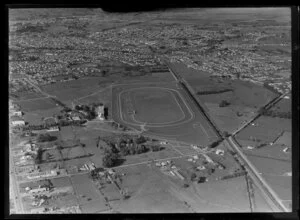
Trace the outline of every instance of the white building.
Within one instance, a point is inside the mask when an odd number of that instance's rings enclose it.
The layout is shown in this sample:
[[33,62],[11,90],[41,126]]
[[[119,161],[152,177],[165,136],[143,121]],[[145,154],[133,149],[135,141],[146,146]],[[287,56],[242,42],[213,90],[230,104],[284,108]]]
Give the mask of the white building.
[[12,125],[15,126],[24,126],[25,125],[25,121],[23,120],[15,120],[17,121],[12,121]]
[[96,110],[97,112],[98,117],[100,120],[104,120],[104,105],[99,105],[101,106],[98,106]]

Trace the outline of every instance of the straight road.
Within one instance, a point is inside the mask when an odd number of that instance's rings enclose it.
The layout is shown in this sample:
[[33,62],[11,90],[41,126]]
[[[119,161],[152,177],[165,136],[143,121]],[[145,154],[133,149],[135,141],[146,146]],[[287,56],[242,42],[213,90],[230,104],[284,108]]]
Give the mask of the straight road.
[[[257,185],[262,191],[265,197],[270,204],[274,209],[275,211],[282,212],[287,212],[289,211],[283,204],[279,197],[269,185],[261,176],[255,167],[248,159],[239,148],[239,147],[234,141],[231,136],[229,138],[224,140],[224,143],[235,152],[236,152],[240,162],[242,166],[246,168],[249,175]],[[198,106],[203,113],[207,120],[214,129],[218,136],[222,138],[220,131],[210,118],[208,114],[201,105],[198,101]],[[176,80],[183,85],[184,89],[189,90],[191,89],[188,83],[181,77],[179,73],[174,73],[168,65],[170,71]],[[273,100],[264,107],[268,108],[278,101],[283,98],[285,94],[284,94]],[[194,96],[193,90],[187,92],[192,96]],[[239,130],[243,129],[246,126],[242,126]],[[255,117],[255,118],[259,117],[259,115]],[[197,100],[196,98],[193,99]],[[252,121],[256,119],[251,120]]]
[[286,208],[277,194],[262,177],[259,172],[256,168],[247,157],[240,149],[240,147],[231,136],[227,139],[225,139],[224,143],[226,144],[238,154],[240,159],[241,159],[243,164],[247,171],[249,175],[256,184],[264,194],[264,197],[267,198],[274,211],[282,212],[286,212],[290,211]]
[[20,195],[19,188],[18,186],[16,177],[15,172],[14,164],[12,156],[12,151],[11,147],[12,145],[10,143],[9,148],[9,156],[10,168],[9,166],[10,178],[9,187],[13,188],[12,189],[13,198],[15,205],[15,209],[17,214],[21,214],[25,213],[24,210]]

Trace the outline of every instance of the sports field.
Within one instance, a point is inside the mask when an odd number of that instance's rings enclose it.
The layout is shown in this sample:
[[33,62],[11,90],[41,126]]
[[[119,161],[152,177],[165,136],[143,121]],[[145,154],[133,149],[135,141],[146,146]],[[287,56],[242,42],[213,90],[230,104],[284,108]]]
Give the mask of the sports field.
[[113,86],[112,91],[112,115],[114,120],[119,123],[145,132],[147,134],[171,140],[185,141],[189,143],[204,145],[216,140],[217,136],[195,104],[185,92],[182,88],[178,87],[175,83],[142,83],[138,84],[121,84]]

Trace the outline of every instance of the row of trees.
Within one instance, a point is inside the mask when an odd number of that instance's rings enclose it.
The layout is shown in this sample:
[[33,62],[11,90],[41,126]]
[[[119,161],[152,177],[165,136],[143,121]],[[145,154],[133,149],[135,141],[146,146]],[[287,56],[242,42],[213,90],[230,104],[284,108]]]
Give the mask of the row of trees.
[[223,90],[218,90],[204,91],[199,91],[198,90],[197,95],[203,95],[216,94],[223,93],[231,91],[233,91],[233,89],[221,89]]
[[31,130],[39,130],[48,129],[53,126],[58,126],[60,127],[73,125],[75,126],[79,126],[84,123],[86,122],[85,118],[84,120],[74,121],[63,120],[59,120],[59,122],[57,123],[53,123],[50,125],[43,124],[39,125],[29,125],[24,127],[23,129],[24,131]]
[[259,113],[265,116],[275,117],[284,118],[291,119],[292,117],[292,112],[288,111],[290,112],[280,112],[271,110],[267,110],[263,108],[259,110]]

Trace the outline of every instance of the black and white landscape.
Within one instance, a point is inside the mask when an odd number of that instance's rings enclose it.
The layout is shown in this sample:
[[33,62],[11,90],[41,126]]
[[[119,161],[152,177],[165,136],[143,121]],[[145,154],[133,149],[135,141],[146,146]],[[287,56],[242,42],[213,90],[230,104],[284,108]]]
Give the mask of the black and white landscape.
[[159,213],[277,212],[290,212],[292,205],[291,132],[291,13],[289,8],[185,8],[133,13],[119,13],[107,12],[99,8],[10,8],[9,13],[9,97],[10,137],[9,153],[10,171],[10,214],[39,213]]

